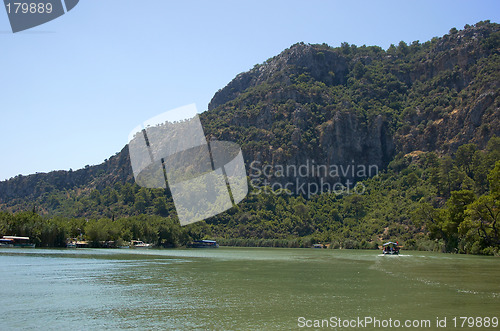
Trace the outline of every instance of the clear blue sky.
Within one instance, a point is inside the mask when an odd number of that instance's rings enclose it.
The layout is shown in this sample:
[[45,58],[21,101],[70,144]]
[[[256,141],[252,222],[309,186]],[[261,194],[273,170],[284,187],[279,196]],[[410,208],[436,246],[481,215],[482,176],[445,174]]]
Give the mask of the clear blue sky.
[[129,132],[143,121],[170,109],[196,102],[199,111],[204,111],[213,94],[228,83],[234,76],[275,55],[297,42],[324,43],[337,47],[344,41],[358,45],[378,45],[384,48],[403,40],[409,43],[415,40],[425,41],[447,33],[451,27],[459,28],[486,19],[499,23],[500,1],[349,1],[290,0],[282,1],[179,1],[159,0],[137,1],[113,0],[82,0],[73,10],[61,17],[38,27],[15,34],[11,34],[6,12],[0,9],[1,78],[0,85],[0,181],[16,175],[71,168],[75,170],[88,165],[98,164],[122,149],[126,143]]

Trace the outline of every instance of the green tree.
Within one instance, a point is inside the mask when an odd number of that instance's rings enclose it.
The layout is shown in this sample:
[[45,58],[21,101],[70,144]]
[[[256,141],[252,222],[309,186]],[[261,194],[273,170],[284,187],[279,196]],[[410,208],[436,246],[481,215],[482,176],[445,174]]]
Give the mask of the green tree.
[[147,206],[147,203],[143,195],[141,194],[136,194],[135,197],[134,208],[137,212],[142,213],[144,212]]
[[477,151],[477,148],[475,144],[466,144],[459,147],[455,155],[455,159],[456,165],[462,169],[470,178],[473,178],[473,171],[472,173],[473,166],[474,156]]
[[364,65],[360,62],[358,61],[354,66],[353,70],[355,78],[357,79],[361,79],[364,75],[366,71],[366,69]]
[[156,197],[153,201],[153,202],[155,213],[161,216],[167,216],[168,214],[168,210],[165,198],[163,197]]
[[422,226],[428,231],[430,239],[442,239],[445,244],[445,248],[449,248],[449,237],[446,231],[446,211],[437,208],[433,208],[430,204],[426,203],[422,203],[416,210],[411,213],[411,217],[414,223],[418,226]]
[[[500,186],[499,182],[500,176],[500,161],[497,162],[493,170],[489,173],[488,178],[490,181],[490,193],[482,196],[468,206],[465,212],[466,220],[460,226],[459,230],[466,240],[470,242],[475,242],[475,247],[482,249],[494,249],[498,252],[500,245]],[[480,251],[470,249],[472,253],[480,253]]]
[[488,178],[490,185],[490,194],[496,198],[500,195],[500,160],[495,163],[495,166],[493,170],[488,174]]
[[122,199],[124,204],[130,204],[134,203],[135,199],[134,198],[134,193],[131,184],[127,183],[123,185],[121,189],[121,193]]

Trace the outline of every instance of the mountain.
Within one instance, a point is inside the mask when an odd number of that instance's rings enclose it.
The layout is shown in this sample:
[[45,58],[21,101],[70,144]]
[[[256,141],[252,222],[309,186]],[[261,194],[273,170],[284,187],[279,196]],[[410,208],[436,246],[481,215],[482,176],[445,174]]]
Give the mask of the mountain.
[[435,151],[441,154],[452,154],[463,144],[474,143],[483,149],[492,136],[500,135],[500,119],[498,111],[498,100],[500,79],[498,46],[499,33],[497,24],[480,23],[460,31],[453,29],[446,35],[421,44],[417,41],[409,45],[401,42],[385,51],[378,47],[359,47],[345,43],[338,48],[321,45],[296,44],[274,57],[246,72],[239,75],[215,94],[202,118],[206,132],[212,138],[235,141],[241,144],[247,160],[257,160],[265,164],[301,165],[312,159],[318,164],[335,165],[375,165],[383,170],[398,152],[405,153]]
[[[298,43],[250,70],[236,76],[227,86],[215,93],[206,111],[200,117],[208,139],[235,141],[241,145],[248,168],[254,160],[261,166],[298,166],[312,160],[319,165],[348,167],[349,165],[376,166],[381,172],[399,155],[416,155],[426,152],[435,152],[439,155],[453,155],[461,145],[473,143],[482,150],[491,138],[500,135],[499,97],[500,71],[500,28],[498,24],[484,21],[460,30],[453,28],[447,35],[422,43],[416,41],[408,45],[402,42],[385,50],[376,46],[357,46],[344,43],[339,47]],[[140,189],[134,186],[127,147],[101,164],[74,171],[57,171],[16,177],[0,182],[0,209],[12,211],[31,210],[35,205],[42,214],[93,217],[131,214],[139,211],[123,207],[126,203],[119,199],[130,187],[135,195]],[[154,198],[164,199],[167,205],[171,204],[170,195],[156,192],[139,212],[156,213],[153,203]],[[105,207],[95,209],[89,202],[96,191],[110,199]],[[360,180],[367,178],[349,171],[330,181]],[[282,183],[293,179],[293,173],[283,176],[274,176],[273,180]],[[112,192],[118,192],[118,198]]]
[[[498,133],[498,88],[500,83],[498,69],[498,25],[484,23],[459,31],[452,29],[449,34],[422,44],[417,41],[408,46],[403,42],[384,51],[378,47],[358,47],[344,43],[340,48],[332,48],[326,45],[310,45],[299,43],[251,70],[239,75],[224,88],[216,93],[210,103],[206,115],[209,120],[222,116],[226,124],[247,128],[254,127],[265,130],[269,135],[282,119],[291,124],[301,131],[317,124],[324,127],[316,127],[321,138],[327,126],[340,123],[343,128],[349,121],[353,127],[365,120],[372,125],[377,117],[395,133],[388,136],[395,140],[395,149],[407,152],[414,150],[438,150],[442,152],[453,152],[463,143],[474,142],[483,147],[490,136]],[[313,116],[312,122],[301,123],[300,119]],[[284,132],[280,136],[288,134],[287,138],[291,138],[290,132]],[[280,104],[288,109],[279,109]],[[415,128],[422,123],[424,128]]]

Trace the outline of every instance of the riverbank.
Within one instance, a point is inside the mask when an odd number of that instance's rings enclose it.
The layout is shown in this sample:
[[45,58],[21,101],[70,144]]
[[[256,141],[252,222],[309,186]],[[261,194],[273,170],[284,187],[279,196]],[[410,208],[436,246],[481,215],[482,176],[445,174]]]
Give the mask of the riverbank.
[[[382,243],[373,242],[371,243],[354,241],[350,240],[344,241],[336,241],[328,243],[319,243],[313,240],[307,238],[287,239],[251,239],[233,238],[229,239],[223,238],[215,238],[220,247],[229,248],[276,248],[311,249],[315,244],[323,246],[323,250],[344,250],[361,251],[365,250],[374,251],[381,251]],[[410,251],[417,252],[432,252],[437,253],[454,254],[444,251],[444,242],[427,240],[413,243],[402,247],[402,252],[406,252]],[[102,243],[89,243],[84,246],[72,247],[63,246],[59,247],[37,246],[37,248],[48,249],[60,248],[76,249],[120,250],[129,249],[129,246],[123,246],[114,244],[112,245],[107,241]],[[173,245],[153,246],[147,249],[147,251],[155,251],[184,249],[189,248],[187,244],[183,245]],[[145,250],[141,248],[133,248],[130,250],[141,251]],[[10,248],[0,248],[1,251],[6,251]],[[492,256],[499,257],[498,253]],[[460,255],[473,255],[471,254],[459,254]]]
[[10,213],[0,211],[0,235],[15,235],[28,237],[38,247],[66,247],[70,237],[72,241],[85,241],[89,247],[102,248],[119,247],[125,245],[133,240],[140,240],[158,247],[170,248],[183,247],[189,242],[202,239],[216,239],[221,246],[251,247],[309,248],[316,244],[321,244],[331,249],[377,249],[386,241],[398,241],[404,250],[433,251],[438,252],[467,253],[481,255],[500,255],[498,247],[489,247],[482,249],[480,245],[473,246],[469,249],[450,249],[444,239],[431,239],[423,233],[416,235],[411,235],[407,233],[393,233],[389,231],[379,236],[366,234],[362,228],[357,232],[351,231],[323,232],[314,231],[310,234],[303,236],[288,234],[273,237],[263,231],[261,239],[258,234],[247,233],[242,226],[234,234],[221,232],[221,226],[200,222],[181,227],[177,221],[169,217],[164,217],[149,215],[144,215],[115,219],[111,218],[91,219],[69,218],[58,217],[48,218],[32,212]]

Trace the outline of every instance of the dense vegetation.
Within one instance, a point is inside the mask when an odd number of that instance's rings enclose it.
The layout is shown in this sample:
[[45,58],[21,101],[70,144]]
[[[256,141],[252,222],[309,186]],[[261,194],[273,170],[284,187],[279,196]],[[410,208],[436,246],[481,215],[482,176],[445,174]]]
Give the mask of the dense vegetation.
[[332,248],[375,248],[385,240],[399,240],[406,248],[480,254],[498,254],[500,246],[498,219],[500,215],[500,137],[491,139],[484,151],[471,144],[461,146],[453,157],[439,157],[433,152],[408,155],[399,154],[390,164],[386,172],[363,182],[367,190],[362,194],[338,195],[334,193],[316,194],[309,199],[269,190],[259,194],[252,193],[239,205],[206,221],[183,227],[175,219],[173,206],[163,191],[146,189],[130,184],[118,185],[100,192],[96,190],[77,203],[96,211],[102,210],[110,213],[123,207],[136,216],[117,218],[86,218],[42,217],[34,211],[14,214],[4,212],[0,214],[0,233],[31,236],[41,246],[64,246],[66,238],[82,236],[96,246],[105,241],[121,242],[139,239],[167,247],[176,247],[194,239],[217,238],[222,244],[260,246],[305,247],[317,242],[330,243]]
[[498,254],[500,245],[497,220],[499,216],[500,146],[499,86],[500,82],[500,29],[498,23],[482,22],[460,31],[452,29],[448,35],[425,42],[401,43],[386,50],[373,46],[357,46],[344,43],[338,48],[322,45],[297,44],[246,73],[241,74],[215,95],[207,111],[200,115],[208,138],[233,141],[242,146],[247,164],[253,160],[261,160],[263,165],[300,164],[310,159],[323,164],[354,162],[358,164],[377,164],[382,171],[374,178],[355,178],[367,188],[364,194],[342,194],[326,193],[309,196],[273,192],[269,189],[262,193],[253,191],[237,206],[208,220],[184,227],[179,225],[169,190],[142,188],[134,184],[126,149],[103,164],[75,171],[19,176],[0,184],[0,234],[28,235],[41,246],[64,246],[66,238],[82,236],[96,247],[107,241],[121,242],[138,239],[168,247],[183,245],[188,241],[201,238],[217,238],[221,244],[257,246],[307,247],[316,242],[329,243],[332,248],[375,248],[384,240],[398,240],[407,248],[478,254]]

